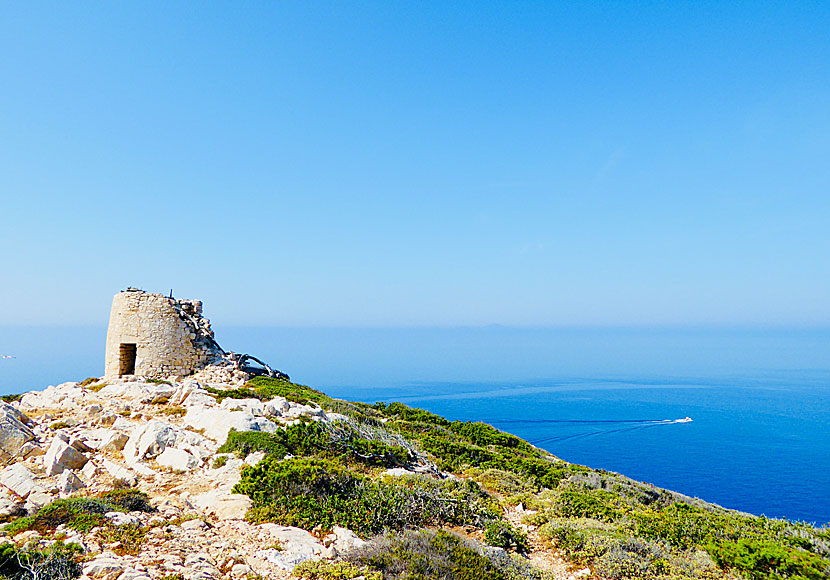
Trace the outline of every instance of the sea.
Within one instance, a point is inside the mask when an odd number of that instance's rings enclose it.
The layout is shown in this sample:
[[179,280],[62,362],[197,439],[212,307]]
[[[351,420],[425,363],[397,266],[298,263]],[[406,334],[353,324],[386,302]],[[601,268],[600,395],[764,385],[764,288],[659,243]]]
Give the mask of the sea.
[[[568,461],[618,473],[748,513],[824,525],[830,522],[830,328],[539,328],[485,327],[378,329],[225,327],[214,324],[218,340],[225,349],[252,354],[290,375],[294,381],[312,386],[340,398],[368,402],[399,401],[459,420],[483,421],[519,436]],[[0,327],[0,358],[0,375],[0,394],[16,393],[103,374],[105,327]]]

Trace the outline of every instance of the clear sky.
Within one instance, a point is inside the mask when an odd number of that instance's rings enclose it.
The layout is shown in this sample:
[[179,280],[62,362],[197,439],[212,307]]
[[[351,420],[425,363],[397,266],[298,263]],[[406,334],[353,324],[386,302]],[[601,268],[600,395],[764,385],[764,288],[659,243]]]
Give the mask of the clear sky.
[[506,2],[1,2],[0,14],[0,324],[106,324],[111,296],[128,285],[202,300],[214,323],[306,326],[720,324],[829,325],[830,308],[830,3],[826,2]]

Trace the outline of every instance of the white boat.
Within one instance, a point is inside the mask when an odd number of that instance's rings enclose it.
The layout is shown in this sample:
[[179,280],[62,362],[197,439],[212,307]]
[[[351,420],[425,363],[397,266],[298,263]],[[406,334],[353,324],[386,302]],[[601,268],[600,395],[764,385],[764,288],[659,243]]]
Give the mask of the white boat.
[[684,418],[676,420],[676,423],[685,423],[692,422],[692,418],[687,416]]

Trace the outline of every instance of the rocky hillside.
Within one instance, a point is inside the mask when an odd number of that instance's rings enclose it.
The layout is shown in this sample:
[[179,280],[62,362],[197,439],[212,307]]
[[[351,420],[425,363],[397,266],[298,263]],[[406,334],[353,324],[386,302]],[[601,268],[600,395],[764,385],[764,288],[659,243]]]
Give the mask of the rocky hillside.
[[613,474],[566,463],[520,439],[481,423],[456,422],[396,403],[371,405],[335,400],[313,389],[278,379],[253,379],[229,367],[210,367],[185,380],[86,380],[10,397],[0,405],[0,553],[0,576],[15,580],[99,579],[104,580],[233,580],[261,578],[461,578],[498,580],[512,578],[830,578],[830,535],[827,530],[740,514]]

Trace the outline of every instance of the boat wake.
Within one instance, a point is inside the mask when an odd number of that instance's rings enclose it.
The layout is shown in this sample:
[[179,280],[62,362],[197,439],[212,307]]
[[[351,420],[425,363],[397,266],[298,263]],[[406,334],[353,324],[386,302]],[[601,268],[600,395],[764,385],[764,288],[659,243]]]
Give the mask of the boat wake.
[[648,428],[668,425],[690,423],[694,420],[687,416],[679,419],[665,419],[657,420],[653,419],[631,420],[547,420],[543,419],[535,420],[516,420],[494,421],[493,424],[509,423],[542,424],[546,423],[553,424],[590,425],[595,425],[594,429],[590,431],[582,431],[575,433],[554,435],[529,441],[533,444],[545,443],[607,435],[626,432]]

